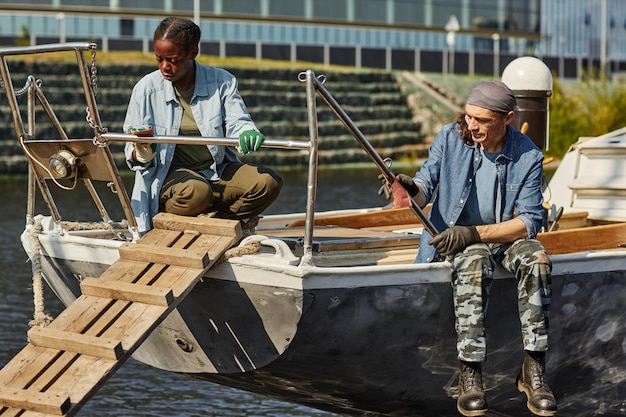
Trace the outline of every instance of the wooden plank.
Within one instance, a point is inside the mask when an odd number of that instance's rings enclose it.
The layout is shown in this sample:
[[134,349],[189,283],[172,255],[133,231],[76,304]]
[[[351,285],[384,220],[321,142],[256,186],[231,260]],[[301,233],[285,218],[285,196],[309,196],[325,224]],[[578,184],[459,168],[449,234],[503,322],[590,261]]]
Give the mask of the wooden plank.
[[[316,217],[314,221],[316,226],[328,226],[332,225],[342,227],[359,229],[363,228],[385,226],[392,225],[421,223],[415,214],[410,208],[402,207],[398,208],[388,208],[372,211]],[[292,227],[304,226],[305,220],[301,219],[296,221],[288,226]],[[430,212],[431,205],[427,205],[423,210],[426,215]]]
[[20,351],[8,362],[4,366],[0,371],[0,386],[14,388],[22,388],[31,384],[35,375],[27,370],[31,369],[35,369],[39,372],[47,368],[58,358],[60,353],[49,349],[28,344]]
[[147,233],[140,238],[138,242],[141,243],[148,244],[156,246],[176,246],[178,241],[180,241],[183,232],[179,231],[175,231],[158,229],[152,229]]
[[86,277],[80,284],[82,295],[89,295],[97,297],[136,302],[167,307],[171,304],[174,299],[173,291],[169,288],[161,287],[132,283],[129,283],[98,278]]
[[126,351],[133,352],[165,318],[172,308],[166,308],[138,303],[133,303],[129,306],[127,314],[124,315],[124,320],[118,320],[112,323],[106,330],[103,335],[107,337],[122,340],[122,345]]
[[153,217],[153,224],[155,228],[160,229],[184,231],[189,229],[205,234],[227,236],[235,236],[240,237],[242,234],[241,224],[238,220],[220,219],[206,216],[194,217],[183,216],[161,212]]
[[[133,248],[124,247],[123,254],[100,278],[86,278],[81,286],[83,294],[70,305],[46,328],[34,328],[29,331],[31,342],[0,370],[0,385],[6,389],[29,393],[23,398],[31,398],[33,393],[43,393],[54,398],[69,398],[70,408],[62,413],[68,417],[74,416],[83,405],[149,336],[193,288],[210,266],[240,238],[236,234],[229,236],[200,234],[194,231],[173,231],[153,229],[140,239],[140,243],[132,244]],[[24,411],[10,404],[0,412],[4,416],[24,416],[41,417],[52,413],[43,413],[24,402],[15,405],[28,410]],[[103,298],[99,296],[122,298]]]
[[193,268],[204,269],[208,264],[209,259],[207,253],[197,253],[189,250],[167,247],[154,246],[138,243],[125,243],[120,246],[119,250],[121,259],[142,262],[165,264],[171,265],[192,267]]
[[153,276],[157,276],[168,266],[161,264],[156,265],[149,262],[140,263],[142,262],[119,259],[102,273],[98,279],[113,281],[133,283],[146,274],[149,274]]
[[568,213],[564,213],[558,221],[558,230],[564,230],[569,229],[586,227],[588,223],[588,212],[584,212]]
[[121,309],[128,303],[102,298],[82,295],[71,304],[72,308],[67,308],[60,313],[47,327],[62,331],[68,331],[77,333],[90,334],[97,337],[99,331],[97,323],[102,322],[103,316],[112,310],[117,309],[115,315],[119,316]]
[[[50,414],[37,412],[28,410],[26,411],[21,409],[9,408],[7,410],[2,413],[2,417],[10,417],[14,416],[25,417],[50,417]],[[15,413],[13,414],[10,413]]]
[[620,224],[596,226],[577,229],[562,230],[538,234],[537,238],[543,245],[549,255],[589,251],[591,250],[614,249],[626,241],[626,224],[620,222]]
[[168,268],[167,273],[160,276],[156,282],[159,286],[170,287],[176,300],[186,295],[195,285],[201,278],[202,276],[197,273],[196,270],[172,266]]
[[29,342],[33,345],[65,351],[116,360],[122,357],[123,351],[121,341],[71,332],[57,330],[52,328],[35,326],[28,331]]
[[62,396],[51,394],[44,392],[34,392],[30,390],[17,389],[13,388],[0,387],[0,402],[5,406],[21,409],[26,409],[48,414],[57,415],[64,415],[69,409],[71,405],[70,398],[66,396]]
[[[316,227],[314,232],[313,249],[316,252],[328,252],[333,251],[378,249],[384,247],[388,248],[401,247],[418,247],[420,240],[420,235],[412,235],[383,231],[355,229],[340,227]],[[268,230],[263,233],[269,237],[274,237],[285,240],[287,238],[293,241],[299,240],[304,234],[304,228],[289,228],[287,229]]]
[[[89,356],[82,355],[77,357],[75,361],[60,376],[47,391],[61,395],[66,394],[70,396],[71,402],[71,409],[64,415],[68,417],[76,415],[80,409],[115,373],[124,363],[124,361],[111,361],[101,358],[96,358]],[[129,399],[132,398],[132,387],[129,387]]]

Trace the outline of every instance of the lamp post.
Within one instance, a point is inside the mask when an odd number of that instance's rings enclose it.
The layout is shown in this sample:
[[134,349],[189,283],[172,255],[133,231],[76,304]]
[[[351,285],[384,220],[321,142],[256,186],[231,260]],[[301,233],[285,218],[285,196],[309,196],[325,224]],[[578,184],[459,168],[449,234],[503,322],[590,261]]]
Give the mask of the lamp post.
[[446,39],[449,49],[449,72],[454,74],[454,55],[456,40],[456,34],[460,29],[460,25],[458,20],[455,15],[451,15],[449,19],[444,28],[447,32]]
[[[193,5],[193,9],[194,21],[199,27],[200,25],[200,19],[201,21],[200,14],[200,0],[194,0]],[[198,49],[198,56],[200,55],[201,49],[201,45],[199,42]]]
[[518,129],[526,122],[528,126],[527,134],[540,149],[547,150],[549,146],[549,99],[552,95],[553,89],[553,81],[551,72],[548,66],[539,59],[531,56],[523,56],[515,59],[505,67],[501,79],[513,92],[517,100],[512,125]]
[[59,22],[59,42],[63,44],[66,40],[65,19],[65,14],[63,13],[58,13],[57,12],[56,17]]
[[601,0],[600,36],[600,72],[602,77],[606,76],[607,44],[607,4],[606,0]]
[[492,34],[493,46],[493,56],[494,54],[493,60],[494,58],[493,65],[493,72],[494,76],[498,76],[499,75],[499,71],[500,47],[500,36],[497,32]]

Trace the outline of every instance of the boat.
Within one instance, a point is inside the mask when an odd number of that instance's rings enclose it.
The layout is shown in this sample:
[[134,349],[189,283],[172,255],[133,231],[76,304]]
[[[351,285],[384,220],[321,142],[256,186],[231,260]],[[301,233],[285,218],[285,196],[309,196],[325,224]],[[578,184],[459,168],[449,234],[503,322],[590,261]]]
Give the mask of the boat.
[[[244,238],[214,265],[134,353],[133,358],[157,368],[343,415],[366,416],[448,416],[456,413],[458,362],[456,356],[450,263],[414,264],[421,232],[432,227],[424,211],[410,201],[407,205],[315,212],[317,167],[317,98],[329,105],[387,179],[393,180],[393,173],[326,88],[328,80],[310,70],[299,74],[307,100],[310,140],[267,139],[263,146],[310,152],[306,212],[262,217],[256,233]],[[99,277],[119,258],[120,247],[141,241],[127,194],[108,147],[111,143],[142,140],[133,135],[108,132],[99,118],[92,63],[84,58],[96,45],[80,42],[0,49],[2,77],[14,118],[17,137],[30,163],[29,192],[22,246],[51,289],[66,306],[80,296],[80,282],[87,277]],[[553,292],[547,378],[559,402],[559,416],[617,416],[626,413],[626,164],[626,128],[599,137],[579,139],[566,154],[546,187],[546,229],[538,236],[553,259]],[[488,357],[484,367],[484,379],[491,416],[527,416],[526,399],[514,385],[523,356],[516,309],[514,277],[497,270],[487,319]],[[68,138],[36,78],[31,76],[19,91],[12,85],[7,56],[74,50],[85,92],[87,121],[94,131],[93,138]],[[102,221],[63,219],[52,190],[68,188],[85,185]],[[31,118],[24,123],[16,97],[28,93],[28,109],[37,97],[59,132],[59,139],[36,139]],[[236,145],[236,138],[186,138],[155,136],[153,142]],[[123,218],[112,221],[94,184],[104,183],[119,204]],[[47,212],[35,213],[35,197],[42,195]]]

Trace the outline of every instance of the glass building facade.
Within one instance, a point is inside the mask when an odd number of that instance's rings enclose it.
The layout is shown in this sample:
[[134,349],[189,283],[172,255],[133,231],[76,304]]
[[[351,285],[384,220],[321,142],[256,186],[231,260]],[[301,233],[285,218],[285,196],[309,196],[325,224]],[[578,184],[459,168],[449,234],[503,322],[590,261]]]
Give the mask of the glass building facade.
[[[6,44],[8,39],[22,37],[87,39],[96,38],[150,39],[157,22],[167,15],[181,15],[199,20],[203,33],[203,41],[213,41],[273,44],[323,45],[371,48],[396,48],[442,50],[453,46],[456,51],[492,51],[497,47],[499,51],[514,54],[527,54],[606,59],[626,61],[626,0],[318,0],[24,0],[20,2],[0,0],[0,35]],[[459,31],[451,38],[446,27],[453,15],[458,22]]]

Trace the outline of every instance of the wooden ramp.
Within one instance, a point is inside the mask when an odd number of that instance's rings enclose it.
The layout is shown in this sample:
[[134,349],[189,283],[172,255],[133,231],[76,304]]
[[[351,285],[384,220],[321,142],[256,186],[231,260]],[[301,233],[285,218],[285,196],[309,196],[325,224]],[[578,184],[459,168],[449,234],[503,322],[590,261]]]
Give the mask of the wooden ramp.
[[154,227],[136,243],[125,243],[120,249],[120,258],[98,278],[85,278],[81,284],[82,295],[73,302],[47,327],[33,327],[28,331],[29,344],[0,370],[0,416],[73,416],[122,365],[150,334],[192,289],[205,273],[241,236],[241,228],[238,221],[217,219],[206,217],[185,217],[159,213],[154,219]]

